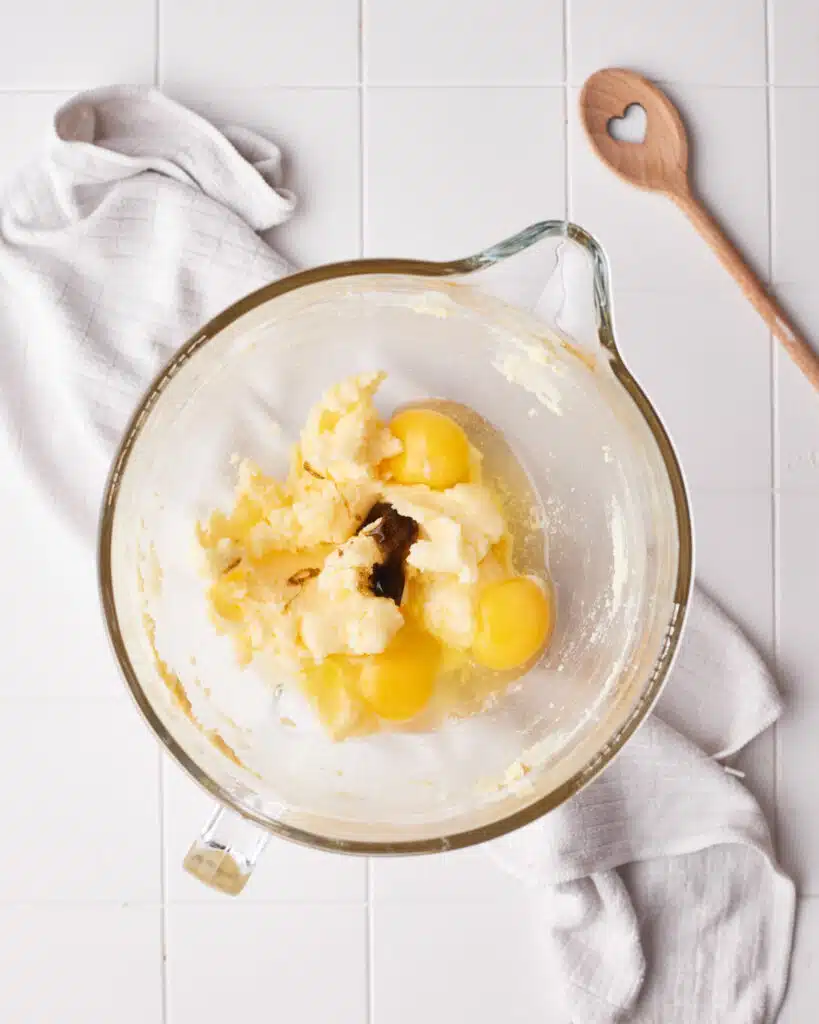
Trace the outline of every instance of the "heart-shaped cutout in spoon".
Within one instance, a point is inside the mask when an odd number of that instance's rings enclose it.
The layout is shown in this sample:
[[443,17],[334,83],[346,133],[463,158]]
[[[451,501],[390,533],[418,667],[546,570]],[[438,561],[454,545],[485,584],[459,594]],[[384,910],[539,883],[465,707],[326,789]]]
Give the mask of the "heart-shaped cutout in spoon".
[[623,116],[610,118],[607,124],[607,129],[610,136],[617,141],[638,145],[645,141],[647,125],[647,118],[645,109],[638,103],[632,103],[623,111]]
[[[711,215],[693,194],[688,175],[688,141],[684,125],[675,107],[663,92],[639,74],[623,69],[604,69],[593,74],[585,83],[579,101],[582,120],[591,145],[601,160],[626,181],[641,188],[664,193],[683,211],[735,280],[805,376],[819,391],[819,356],[794,327]],[[610,124],[629,119],[625,116],[635,104],[643,108],[646,118],[644,138],[641,142],[625,141],[612,135]]]

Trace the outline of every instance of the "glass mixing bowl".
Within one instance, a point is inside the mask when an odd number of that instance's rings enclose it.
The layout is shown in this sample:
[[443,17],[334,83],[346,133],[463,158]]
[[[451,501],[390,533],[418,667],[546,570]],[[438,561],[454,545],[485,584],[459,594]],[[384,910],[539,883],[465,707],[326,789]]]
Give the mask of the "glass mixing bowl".
[[[375,854],[441,851],[483,841],[525,824],[566,800],[607,765],[653,706],[669,670],[680,636],[692,580],[692,535],[684,481],[670,441],[653,408],[624,365],[614,343],[606,263],[599,246],[581,228],[562,222],[543,222],[478,255],[450,263],[374,259],[322,267],[271,284],[224,311],[181,348],[140,403],[113,465],[102,513],[99,555],[101,590],[107,626],[126,681],[148,723],[178,762],[223,805],[190,851],[187,868],[222,891],[239,892],[270,833],[330,850]],[[251,456],[268,472],[281,475],[309,408],[329,385],[350,374],[381,368],[389,374],[377,397],[384,414],[407,402],[437,397],[469,406],[495,426],[523,463],[542,505],[557,612],[555,635],[545,656],[490,709],[425,733],[401,731],[332,742],[312,719],[292,712],[293,693],[236,664],[232,646],[210,624],[194,546],[194,524],[216,507],[228,507],[236,477],[231,455]]]

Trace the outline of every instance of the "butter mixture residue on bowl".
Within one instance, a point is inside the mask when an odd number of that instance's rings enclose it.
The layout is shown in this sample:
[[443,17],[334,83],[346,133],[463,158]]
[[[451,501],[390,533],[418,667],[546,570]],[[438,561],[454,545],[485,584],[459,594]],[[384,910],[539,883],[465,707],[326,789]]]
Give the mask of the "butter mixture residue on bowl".
[[210,614],[217,629],[231,638],[240,664],[259,663],[273,683],[298,686],[331,736],[340,739],[386,727],[430,728],[438,716],[473,712],[522,673],[546,647],[553,626],[553,598],[546,572],[516,574],[515,551],[542,527],[530,507],[524,517],[500,480],[484,479],[482,456],[456,418],[430,405],[402,409],[385,425],[373,401],[385,374],[371,373],[349,378],[329,389],[311,412],[292,452],[286,480],[274,480],[248,459],[240,462],[234,504],[229,513],[215,511],[197,527],[198,543],[205,556]]

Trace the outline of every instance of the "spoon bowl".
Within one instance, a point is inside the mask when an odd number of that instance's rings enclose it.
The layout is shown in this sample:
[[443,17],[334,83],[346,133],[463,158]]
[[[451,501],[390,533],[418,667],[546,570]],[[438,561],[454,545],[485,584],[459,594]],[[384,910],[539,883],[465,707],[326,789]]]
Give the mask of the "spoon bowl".
[[[581,111],[589,140],[597,155],[623,179],[644,189],[669,193],[673,191],[687,192],[688,162],[688,143],[685,127],[675,107],[665,95],[645,78],[633,72],[617,69],[607,69],[595,73],[585,82],[580,99]],[[646,116],[645,134],[641,143],[615,139],[610,132],[610,122],[625,116],[627,109],[635,105],[641,106]]]

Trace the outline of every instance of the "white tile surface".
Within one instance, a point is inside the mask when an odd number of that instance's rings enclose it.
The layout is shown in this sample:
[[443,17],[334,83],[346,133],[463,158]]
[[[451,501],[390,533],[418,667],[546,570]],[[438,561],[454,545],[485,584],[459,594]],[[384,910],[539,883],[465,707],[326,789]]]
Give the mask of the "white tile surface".
[[[3,671],[0,675],[0,698],[8,696],[34,697],[109,696],[128,702],[126,691],[110,649],[101,618],[95,566],[85,547],[71,540],[40,499],[0,472],[0,534],[15,538],[15,543],[7,546],[4,558],[5,579],[15,581],[13,586],[0,587],[0,618],[3,623]],[[34,571],[32,553],[36,551],[49,551],[51,556],[38,561]],[[36,621],[36,634],[32,629],[32,621]]]
[[120,82],[132,84],[149,84],[153,82],[155,63],[156,12],[154,5],[143,0],[119,0],[111,5],[95,0],[77,0],[71,3],[56,3],[52,0],[34,0],[15,9],[13,15],[13,30],[9,20],[0,38],[0,90],[72,90]]
[[800,891],[806,894],[819,894],[819,816],[816,812],[816,738],[819,733],[819,632],[816,621],[817,593],[819,589],[819,546],[816,542],[816,525],[819,520],[819,492],[788,490],[780,495],[780,673],[788,698],[787,714],[779,726],[778,793],[778,810],[781,853],[786,864],[795,870]]
[[172,1024],[217,1024],[240,1019],[253,1021],[267,1014],[275,1020],[353,1024],[367,1020],[366,909],[358,906],[293,905],[284,912],[277,908],[241,902],[218,905],[176,905],[169,908],[167,933],[168,1021]]
[[816,56],[819,51],[819,5],[803,0],[773,0],[771,5],[772,53],[772,81],[778,86],[819,86],[819,63]]
[[796,917],[795,942],[788,991],[777,1024],[804,1024],[815,1019],[816,1009],[819,1004],[819,912],[819,900],[808,898],[800,901]]
[[[782,486],[819,490],[819,403],[816,399],[816,392],[781,348],[777,350],[778,413],[779,423],[779,478]],[[819,349],[819,294],[813,284],[780,285],[777,290],[787,310],[812,344]]]
[[503,1021],[507,1024],[526,1024],[554,1019],[539,957],[537,931],[540,915],[530,893],[519,893],[505,901],[492,903],[475,902],[454,906],[439,902],[419,902],[377,905],[374,917],[374,1007],[377,1024],[416,1024],[420,1019],[430,1024],[443,1024],[450,1021]]
[[0,132],[3,141],[0,150],[0,189],[4,186],[7,179],[23,165],[36,157],[43,147],[53,114],[58,107],[69,98],[71,92],[14,93],[0,93]]
[[361,204],[359,115],[360,103],[357,89],[303,89],[281,88],[235,90],[217,90],[189,87],[169,91],[174,98],[185,103],[219,125],[240,123],[275,141],[282,149],[284,161],[284,184],[296,193],[299,199],[298,209],[290,221],[270,233],[271,242],[298,267],[355,258],[359,255],[360,243]]
[[769,489],[715,489],[696,487],[691,491],[696,541],[697,579],[708,591],[734,618],[764,656],[773,657],[773,555],[772,500]]
[[563,0],[511,0],[504,4],[502,17],[495,3],[470,0],[416,0],[412,4],[399,0],[375,0],[365,5],[365,27],[364,76],[367,83],[373,85],[415,85],[560,84],[564,79],[563,28]]
[[[735,619],[770,665],[774,663],[774,602],[772,498],[768,488],[742,490],[694,488],[692,496],[694,522],[697,579],[712,597]],[[773,823],[775,816],[775,773],[774,731],[770,730],[754,741],[732,761],[733,766],[746,774],[745,783],[758,799]]]
[[772,102],[775,144],[772,167],[774,215],[773,226],[773,275],[777,282],[812,284],[814,279],[816,237],[819,230],[819,191],[815,186],[819,176],[819,133],[812,129],[819,121],[819,89],[775,89]]
[[[242,902],[268,901],[283,904],[297,902],[364,902],[367,894],[367,864],[363,858],[346,856],[307,849],[285,840],[273,838],[267,847],[242,897]],[[166,869],[167,898],[171,901],[229,904],[230,900],[202,885],[182,869],[182,862],[191,844],[214,810],[214,801],[167,758],[164,770]],[[280,909],[270,909],[271,914],[280,914]]]
[[376,903],[389,902],[411,903],[417,901],[422,902],[459,903],[477,900],[489,902],[520,898],[520,883],[496,864],[483,847],[474,847],[462,851],[450,852],[444,856],[373,859],[371,863],[372,895]]
[[159,858],[158,749],[132,708],[114,700],[52,698],[48,700],[25,699],[0,701],[0,774],[8,780],[2,801],[4,841],[0,849],[0,900],[157,901],[160,896]]
[[580,84],[594,71],[603,67],[628,67],[654,78],[669,81],[721,86],[760,85],[765,83],[765,4],[764,0],[692,0],[682,3],[668,0],[612,0],[603,4],[597,0],[572,0],[569,4],[569,76],[572,84]]
[[[599,237],[611,261],[615,288],[671,289],[686,292],[732,281],[683,214],[666,196],[637,189],[625,183],[605,167],[589,146],[578,113],[579,89],[569,89],[569,114],[570,217]],[[768,232],[767,97],[764,89],[724,89],[676,84],[666,89],[687,121],[691,142],[691,173],[695,189],[762,275],[767,275],[769,258]]]
[[[615,330],[624,358],[656,406],[676,444],[689,482],[695,486],[769,488],[771,481],[770,366],[769,337],[764,324],[730,282],[717,282],[693,296],[684,292],[661,293],[618,289],[615,295]],[[731,381],[730,398],[725,385]]]
[[364,239],[366,255],[449,257],[462,256],[497,241],[536,220],[564,215],[563,92],[559,89],[394,89],[370,89],[365,99],[365,202]]
[[0,943],[3,983],[0,987],[0,1019],[11,1024],[155,1024],[162,1020],[160,966],[159,908],[87,904],[53,905],[18,904],[1,907],[3,927]]
[[350,85],[358,80],[358,0],[302,0],[298,4],[282,0],[270,0],[262,7],[254,0],[240,0],[227,4],[214,0],[195,4],[188,0],[162,0],[160,7],[160,82],[168,86],[210,87],[216,81],[220,87],[258,87],[276,85]]

